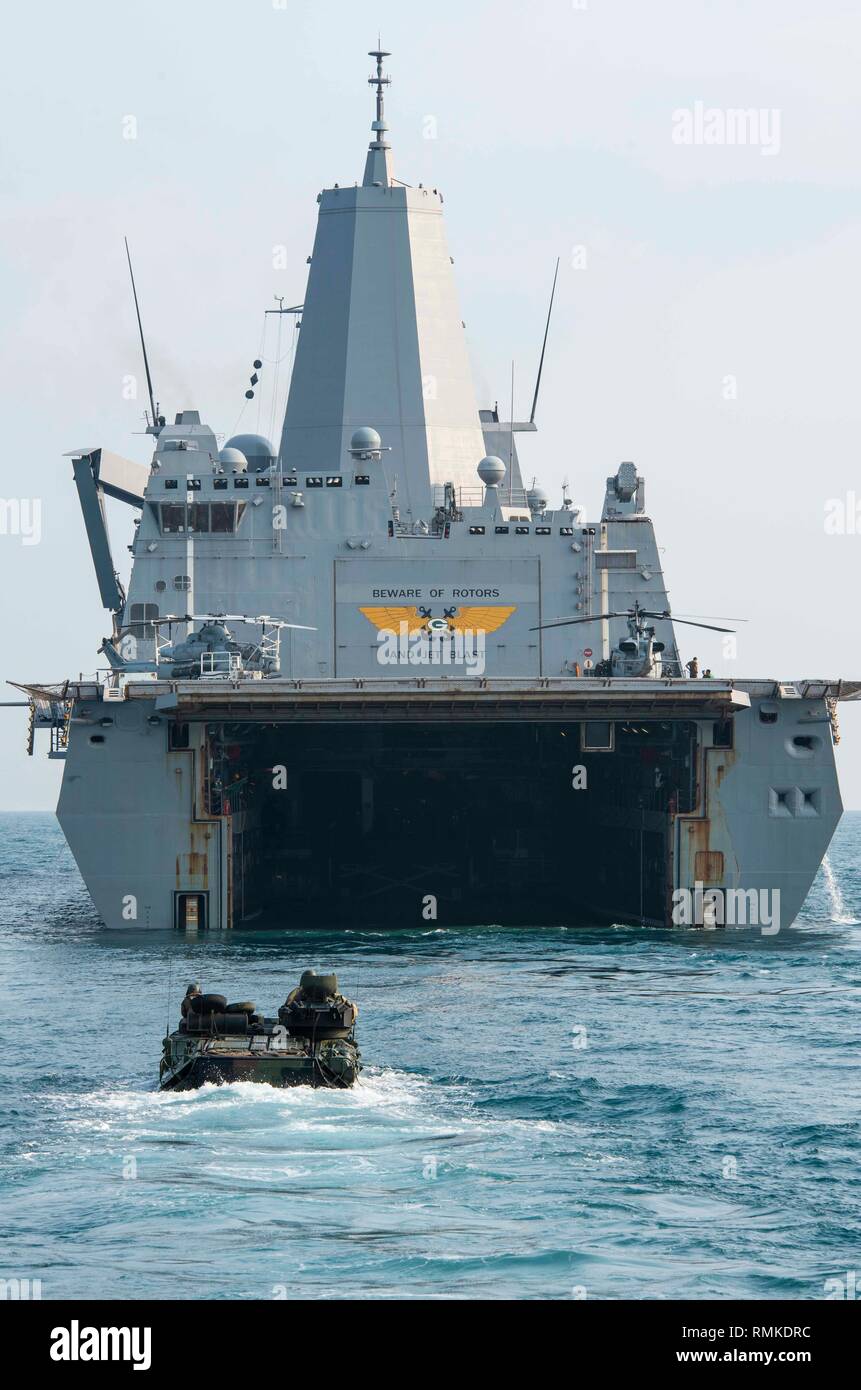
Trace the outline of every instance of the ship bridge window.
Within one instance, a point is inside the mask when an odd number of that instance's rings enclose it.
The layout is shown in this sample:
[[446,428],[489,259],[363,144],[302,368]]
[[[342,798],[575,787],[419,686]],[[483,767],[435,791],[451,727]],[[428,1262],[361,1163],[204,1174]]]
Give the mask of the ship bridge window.
[[354,480],[355,485],[370,485],[370,475],[355,475]]
[[334,475],[326,477],[326,486],[330,488],[338,487],[342,487],[343,483],[343,479],[342,475]]
[[485,535],[485,526],[482,525],[478,526],[469,526],[469,535]]
[[187,506],[179,504],[161,504],[160,510],[161,534],[181,534],[186,532],[194,534],[231,533],[237,529],[245,510],[246,503],[218,502],[214,503],[192,503]]
[[211,532],[223,534],[233,532],[236,528],[236,514],[238,505],[240,514],[244,512],[245,504],[221,503],[212,503],[211,508]]
[[574,527],[563,526],[559,528],[559,534],[562,536],[573,536],[574,532]]
[[270,487],[270,478],[267,476],[256,476],[256,487]]
[[233,481],[234,489],[247,489],[249,485],[247,476],[236,476]]
[[495,534],[509,534],[510,528],[506,525],[496,525],[495,528]]
[[636,550],[621,550],[613,551],[596,551],[595,558],[596,568],[600,570],[619,569],[636,569],[637,554]]
[[165,490],[178,490],[178,480],[175,478],[164,478],[164,486]]
[[228,479],[223,477],[216,477],[213,484],[214,490],[228,490]]
[[132,603],[129,607],[129,620],[128,633],[136,639],[143,640],[152,639],[153,635],[152,621],[159,617],[159,606],[151,603]]
[[535,535],[551,535],[551,528],[544,526],[535,526]]
[[515,535],[526,535],[530,534],[530,528],[527,526],[519,525],[515,527]]
[[306,488],[319,488],[323,487],[323,480],[322,476],[311,476],[306,477],[305,484]]
[[161,533],[168,534],[181,533],[185,531],[185,506],[178,504],[162,504],[160,509]]

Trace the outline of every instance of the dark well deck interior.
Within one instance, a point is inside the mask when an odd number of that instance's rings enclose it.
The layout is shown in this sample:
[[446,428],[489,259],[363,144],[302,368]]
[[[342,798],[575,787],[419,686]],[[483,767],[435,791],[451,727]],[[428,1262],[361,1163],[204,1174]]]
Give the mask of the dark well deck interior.
[[256,925],[413,926],[429,920],[444,925],[577,923],[599,920],[662,921],[666,908],[673,809],[690,810],[695,793],[695,727],[690,721],[615,721],[612,752],[590,751],[583,744],[600,740],[600,724],[545,719],[539,721],[417,722],[277,723],[233,721],[208,725],[210,812],[230,810],[234,829],[232,883],[234,924],[253,919]]

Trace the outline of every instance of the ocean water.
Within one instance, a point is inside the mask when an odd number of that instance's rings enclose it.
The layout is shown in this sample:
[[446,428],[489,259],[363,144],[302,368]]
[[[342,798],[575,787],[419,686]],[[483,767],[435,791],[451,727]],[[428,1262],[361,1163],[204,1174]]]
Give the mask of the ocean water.
[[[41,1278],[43,1298],[473,1298],[823,1298],[827,1281],[861,1269],[861,1025],[861,813],[846,815],[798,924],[772,938],[740,931],[416,929],[393,933],[233,933],[191,941],[166,933],[105,933],[99,925],[53,816],[0,816],[0,1029],[0,1278]],[[161,1038],[188,980],[273,1010],[306,965],[333,966],[361,1009],[362,1083],[350,1092],[285,1091],[245,1084],[163,1096],[155,1090]]]

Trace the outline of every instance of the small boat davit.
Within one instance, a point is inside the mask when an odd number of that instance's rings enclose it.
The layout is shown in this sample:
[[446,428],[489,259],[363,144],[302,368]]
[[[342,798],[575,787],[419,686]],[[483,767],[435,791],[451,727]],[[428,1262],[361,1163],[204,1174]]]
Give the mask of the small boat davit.
[[354,1085],[362,1065],[354,1034],[357,1006],[340,994],[335,973],[320,974],[307,969],[274,1018],[265,1018],[251,1002],[228,1003],[225,995],[202,993],[199,984],[190,984],[181,1005],[182,1018],[177,1029],[164,1038],[159,1090],[189,1090],[208,1083],[223,1084],[238,1081],[253,1081],[280,1087],[299,1085],[342,1089]]

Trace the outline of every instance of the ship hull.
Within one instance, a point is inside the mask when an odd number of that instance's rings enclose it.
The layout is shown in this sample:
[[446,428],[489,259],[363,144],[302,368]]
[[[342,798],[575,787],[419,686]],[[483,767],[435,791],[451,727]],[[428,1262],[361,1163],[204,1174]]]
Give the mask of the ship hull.
[[96,690],[78,692],[58,816],[96,906],[108,927],[201,930],[243,926],[407,928],[424,925],[573,925],[613,921],[655,925],[790,925],[803,903],[842,812],[833,753],[832,714],[822,685],[781,698],[774,682],[608,682],[573,680],[449,685],[264,682],[219,691],[200,683],[130,686],[108,716]]

